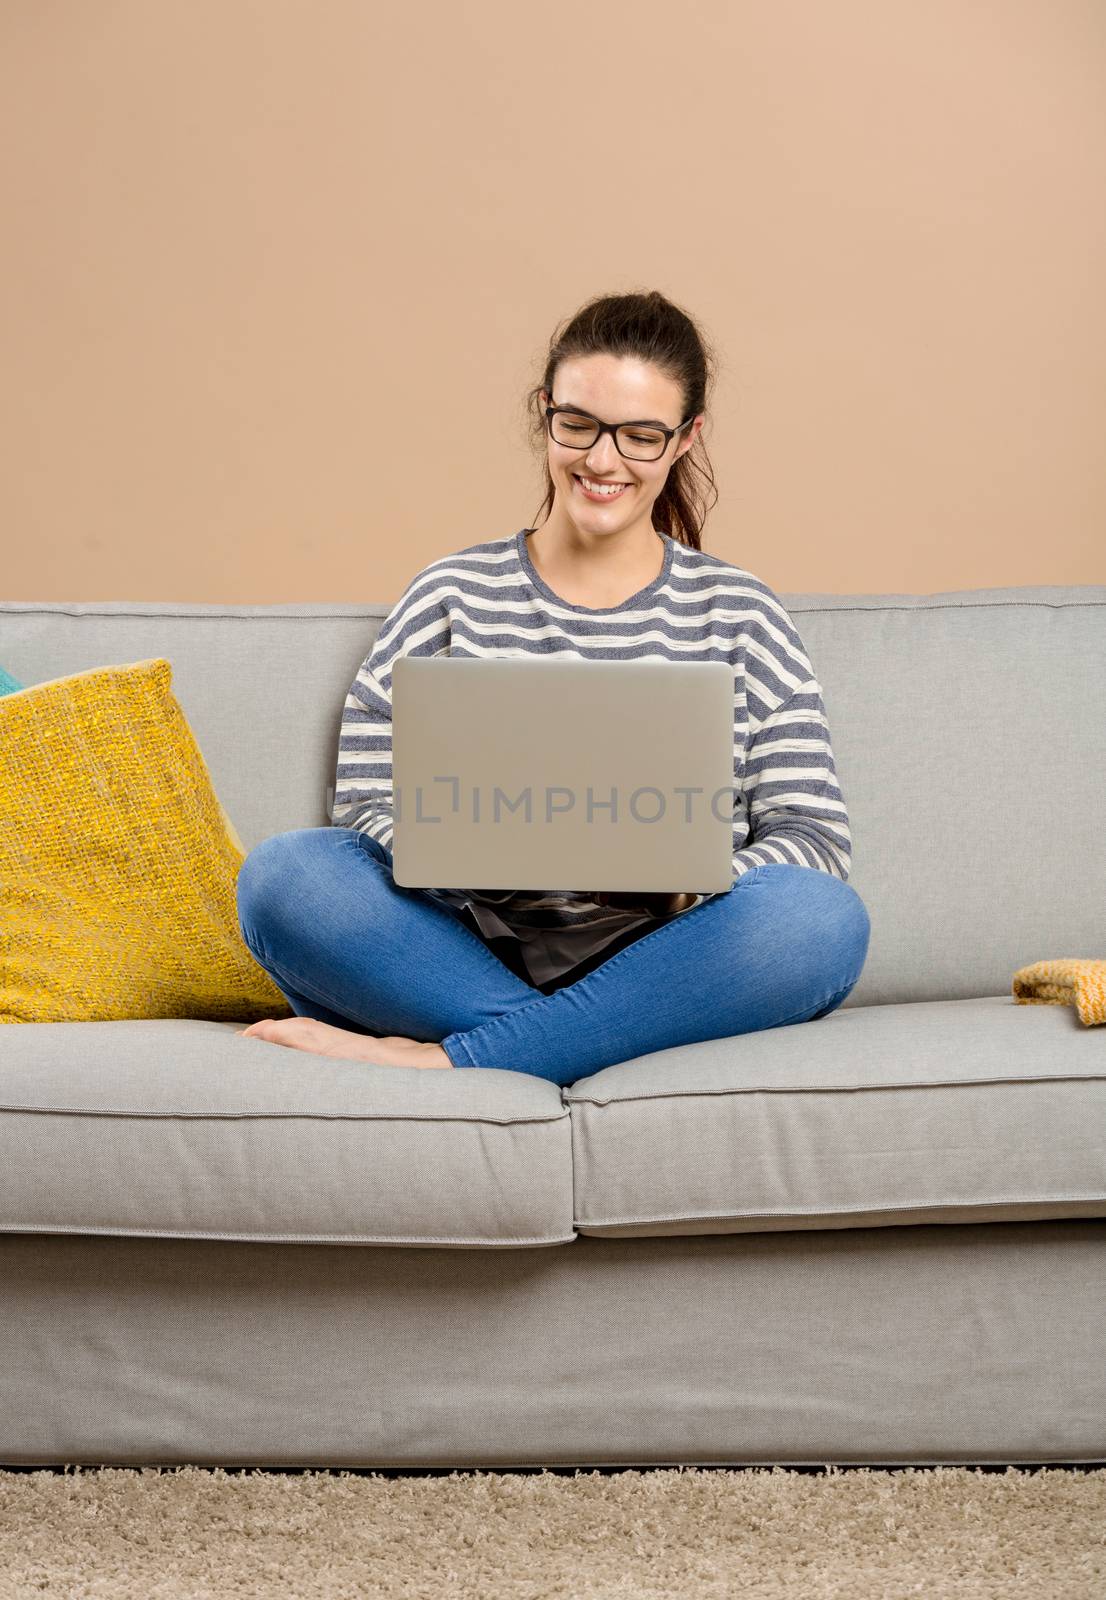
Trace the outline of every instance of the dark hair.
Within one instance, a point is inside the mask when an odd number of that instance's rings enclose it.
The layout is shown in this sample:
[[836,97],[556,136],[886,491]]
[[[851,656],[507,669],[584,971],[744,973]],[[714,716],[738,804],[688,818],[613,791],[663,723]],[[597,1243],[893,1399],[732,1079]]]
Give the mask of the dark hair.
[[[713,350],[688,314],[657,291],[600,296],[583,305],[551,339],[541,382],[528,392],[526,402],[531,421],[530,439],[542,457],[546,494],[533,525],[538,527],[552,508],[555,491],[545,446],[548,430],[540,390],[552,395],[555,375],[560,362],[600,353],[636,357],[654,364],[681,387],[682,403],[681,420],[704,412],[717,363]],[[697,474],[709,483],[717,503],[717,490],[700,431],[694,444],[673,464],[652,509],[653,526],[693,549],[701,549],[701,532],[708,509],[701,484],[694,481]],[[692,460],[701,451],[702,465]]]

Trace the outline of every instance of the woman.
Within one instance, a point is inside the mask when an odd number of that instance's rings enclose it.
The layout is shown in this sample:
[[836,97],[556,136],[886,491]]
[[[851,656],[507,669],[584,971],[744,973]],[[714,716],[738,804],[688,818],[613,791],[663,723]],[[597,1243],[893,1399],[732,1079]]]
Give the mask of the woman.
[[[331,826],[295,830],[261,841],[243,862],[236,891],[242,936],[297,1015],[253,1023],[243,1035],[323,1054],[387,1065],[441,1068],[481,1066],[528,1072],[564,1086],[609,1065],[673,1046],[812,1020],[836,1009],[856,984],[866,958],[870,927],[864,903],[848,883],[852,836],[833,761],[820,686],[793,621],[764,581],[701,550],[702,509],[690,456],[705,420],[710,361],[701,333],[682,310],[656,292],[602,297],[584,306],[551,342],[541,383],[529,396],[536,436],[545,451],[546,497],[534,526],[434,561],[414,578],[384,622],[345,700]],[[521,651],[596,659],[722,659],[734,667],[734,881],[729,891],[713,895],[404,889],[392,880],[391,668],[398,654],[487,656]]]

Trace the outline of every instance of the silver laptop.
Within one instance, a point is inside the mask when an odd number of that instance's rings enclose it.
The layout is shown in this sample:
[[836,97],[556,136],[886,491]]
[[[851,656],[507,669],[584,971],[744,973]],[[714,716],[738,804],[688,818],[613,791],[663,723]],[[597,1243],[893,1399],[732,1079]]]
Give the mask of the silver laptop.
[[523,655],[482,658],[400,656],[392,673],[393,876],[404,887],[716,893],[732,885],[734,675],[727,662],[603,661]]

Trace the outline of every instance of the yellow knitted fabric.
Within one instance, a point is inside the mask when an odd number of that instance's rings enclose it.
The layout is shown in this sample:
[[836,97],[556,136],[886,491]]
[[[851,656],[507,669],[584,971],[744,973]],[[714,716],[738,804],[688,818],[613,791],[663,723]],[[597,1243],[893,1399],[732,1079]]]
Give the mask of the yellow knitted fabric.
[[213,788],[205,760],[171,687],[172,665],[162,658],[99,668],[34,685],[0,699],[0,1023],[118,1020],[138,1018],[258,1019],[293,1015],[286,999],[244,944],[238,922],[234,884],[246,853]]
[[1088,1025],[1106,1023],[1106,959],[1082,958],[1058,958],[1038,962],[1020,969],[1014,974],[1012,990],[1015,1001],[1020,1004],[1070,1004],[1074,1001],[1079,1021]]

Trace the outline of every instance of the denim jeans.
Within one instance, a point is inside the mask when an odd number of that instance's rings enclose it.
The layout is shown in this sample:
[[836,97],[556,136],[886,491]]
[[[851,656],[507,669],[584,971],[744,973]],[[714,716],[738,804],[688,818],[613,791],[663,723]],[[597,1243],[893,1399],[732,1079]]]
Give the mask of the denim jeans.
[[689,910],[635,929],[612,954],[605,949],[554,984],[538,986],[502,960],[463,915],[420,890],[395,885],[390,851],[362,831],[328,826],[280,832],[250,850],[238,874],[237,906],[242,938],[297,1014],[373,1035],[439,1042],[455,1067],[496,1068],[529,1073],[564,1086],[616,1063],[675,1046],[816,1020],[838,1008],[858,981],[867,953],[871,925],[863,900],[849,884],[821,870],[789,864],[762,865],[748,870],[726,891]]

